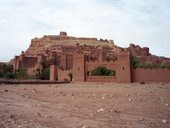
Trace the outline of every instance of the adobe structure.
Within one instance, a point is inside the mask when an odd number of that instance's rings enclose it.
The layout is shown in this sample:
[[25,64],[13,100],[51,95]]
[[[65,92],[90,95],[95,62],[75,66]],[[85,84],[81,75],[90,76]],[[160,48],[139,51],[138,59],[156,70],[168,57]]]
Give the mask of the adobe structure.
[[[149,52],[149,48],[146,47],[142,48],[138,45],[130,44],[128,48],[122,48],[115,45],[113,40],[102,39],[98,40],[97,38],[82,38],[67,36],[67,32],[60,32],[60,35],[46,35],[41,38],[35,38],[31,40],[30,47],[26,51],[21,53],[21,55],[17,56],[9,62],[13,67],[14,72],[18,69],[23,68],[27,69],[28,75],[34,75],[37,68],[41,68],[40,62],[45,59],[50,67],[50,80],[57,80],[61,81],[62,80],[69,79],[69,73],[73,73],[73,81],[80,82],[88,81],[91,82],[115,82],[126,83],[146,81],[147,82],[170,82],[170,69],[166,68],[157,67],[147,68],[135,68],[131,65],[132,57],[135,57],[138,62],[139,63],[162,65],[170,64],[170,58],[160,57],[153,55]],[[117,72],[115,76],[91,76],[91,71],[99,66],[103,66],[109,69],[113,69]]]

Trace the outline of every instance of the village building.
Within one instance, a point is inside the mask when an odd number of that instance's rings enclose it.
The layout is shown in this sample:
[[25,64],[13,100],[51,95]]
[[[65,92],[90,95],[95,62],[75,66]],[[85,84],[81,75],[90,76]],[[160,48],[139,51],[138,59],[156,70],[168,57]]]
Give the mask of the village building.
[[[68,36],[66,32],[60,32],[60,35],[46,35],[41,38],[35,38],[31,40],[30,46],[25,52],[23,51],[20,56],[16,56],[9,62],[13,67],[14,73],[18,69],[22,68],[27,69],[28,75],[34,75],[38,68],[42,68],[40,64],[42,60],[45,60],[48,64],[50,68],[50,80],[52,81],[56,80],[61,81],[69,79],[69,73],[71,73],[73,77],[72,81],[79,82],[118,82],[122,83],[141,82],[141,81],[148,82],[170,82],[170,69],[162,67],[163,65],[170,64],[170,58],[160,57],[153,55],[149,52],[149,48],[146,47],[142,48],[138,45],[130,44],[128,48],[123,48],[119,47],[115,44],[113,40],[102,39],[92,38],[84,38],[74,37]],[[115,76],[91,76],[91,71],[100,66],[102,66],[115,71]],[[140,66],[135,68],[132,64],[132,60],[134,56],[139,64],[145,64],[152,65],[149,68]],[[158,67],[153,65],[158,65]]]

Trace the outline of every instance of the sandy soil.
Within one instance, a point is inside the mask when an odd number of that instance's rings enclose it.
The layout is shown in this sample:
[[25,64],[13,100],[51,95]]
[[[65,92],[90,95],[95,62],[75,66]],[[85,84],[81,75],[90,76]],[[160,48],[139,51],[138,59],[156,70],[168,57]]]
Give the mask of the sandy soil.
[[124,84],[102,83],[72,83],[70,84],[62,84],[40,85],[0,85],[0,128],[170,128],[170,84]]

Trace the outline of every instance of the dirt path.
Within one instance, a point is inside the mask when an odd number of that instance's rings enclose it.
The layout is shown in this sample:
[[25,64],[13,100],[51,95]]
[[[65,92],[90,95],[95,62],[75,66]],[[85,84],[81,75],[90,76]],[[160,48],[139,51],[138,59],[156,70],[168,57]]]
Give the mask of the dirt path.
[[33,85],[0,85],[0,128],[170,128],[170,84],[146,84],[142,85],[138,84],[123,84],[101,83],[79,83],[75,84],[71,84]]

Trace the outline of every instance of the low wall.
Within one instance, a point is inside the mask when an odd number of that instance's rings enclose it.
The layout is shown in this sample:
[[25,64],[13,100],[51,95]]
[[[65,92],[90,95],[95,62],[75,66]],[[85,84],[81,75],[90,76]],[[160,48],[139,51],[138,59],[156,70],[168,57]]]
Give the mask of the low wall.
[[71,83],[68,81],[56,81],[42,80],[0,80],[0,84],[58,84]]
[[141,81],[148,82],[170,82],[170,69],[160,69],[162,68],[156,69],[143,69],[137,68],[139,69],[132,69],[132,82],[143,82]]
[[114,76],[87,76],[86,79],[87,82],[116,82],[116,77]]
[[68,70],[64,70],[58,69],[58,80],[61,81],[59,80],[63,81],[64,79],[68,79],[69,80],[70,79],[68,75],[69,73],[69,71]]

